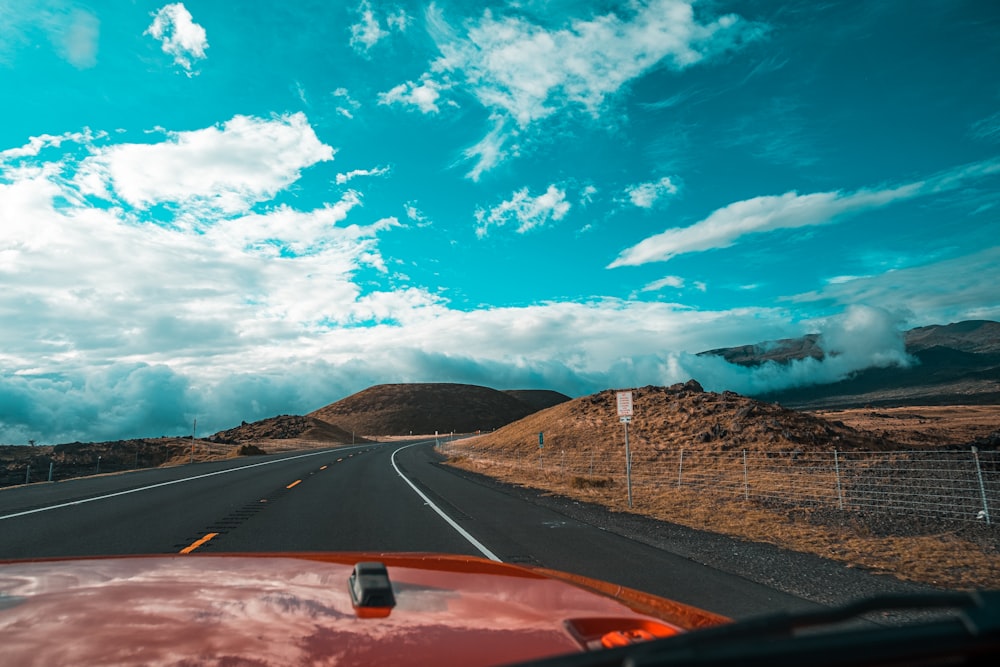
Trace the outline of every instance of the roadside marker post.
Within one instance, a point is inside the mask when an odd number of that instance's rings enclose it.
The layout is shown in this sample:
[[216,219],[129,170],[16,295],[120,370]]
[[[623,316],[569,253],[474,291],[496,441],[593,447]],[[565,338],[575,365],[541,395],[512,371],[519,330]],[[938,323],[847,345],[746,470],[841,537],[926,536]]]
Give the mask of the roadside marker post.
[[624,426],[625,440],[626,473],[628,501],[629,508],[633,507],[631,476],[631,461],[628,426],[634,413],[632,395],[632,391],[622,391],[617,393],[616,397],[617,401],[617,412],[621,422]]

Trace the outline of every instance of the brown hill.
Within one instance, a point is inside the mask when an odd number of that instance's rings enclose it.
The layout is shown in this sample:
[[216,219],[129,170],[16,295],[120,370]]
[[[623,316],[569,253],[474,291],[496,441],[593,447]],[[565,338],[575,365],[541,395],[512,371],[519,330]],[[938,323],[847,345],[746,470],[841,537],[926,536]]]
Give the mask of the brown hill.
[[407,384],[389,384],[374,386],[312,412],[307,416],[337,425],[349,432],[376,435],[398,435],[460,432],[489,431],[527,416],[537,409],[534,405],[552,401],[554,392],[533,392],[527,395],[533,403],[518,397],[526,395],[519,392],[504,392],[476,385],[441,383],[411,383]]
[[213,443],[240,444],[265,440],[298,439],[305,439],[317,441],[328,441],[332,443],[352,443],[352,434],[343,429],[316,418],[291,415],[281,415],[251,423],[243,422],[240,426],[217,433],[205,439]]
[[542,410],[570,400],[570,397],[559,392],[548,390],[507,390],[502,393],[510,395],[527,405],[535,411]]
[[[705,392],[696,381],[669,387],[649,386],[633,390],[634,417],[629,429],[635,460],[656,459],[660,453],[677,449],[711,451],[765,450],[769,452],[847,449],[879,450],[894,447],[894,443],[855,430],[839,422],[827,420],[729,392],[719,393]],[[549,408],[477,439],[477,445],[526,454],[538,450],[538,432],[544,432],[544,446],[572,452],[611,451],[620,446],[623,436],[617,413],[615,390],[607,390]]]

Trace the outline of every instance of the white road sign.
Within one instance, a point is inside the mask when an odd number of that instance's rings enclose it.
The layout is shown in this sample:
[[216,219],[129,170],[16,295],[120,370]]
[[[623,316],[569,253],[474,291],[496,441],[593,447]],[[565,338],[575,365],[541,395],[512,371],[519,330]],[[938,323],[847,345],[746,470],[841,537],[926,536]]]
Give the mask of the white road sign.
[[621,392],[617,392],[617,413],[619,417],[629,417],[633,416],[633,410],[632,391],[623,391]]

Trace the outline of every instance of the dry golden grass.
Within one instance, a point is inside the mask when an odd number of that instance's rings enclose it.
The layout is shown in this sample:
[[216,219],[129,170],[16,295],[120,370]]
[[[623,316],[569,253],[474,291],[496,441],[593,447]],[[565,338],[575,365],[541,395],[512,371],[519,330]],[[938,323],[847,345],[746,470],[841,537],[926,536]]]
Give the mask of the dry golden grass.
[[449,464],[493,477],[505,482],[545,490],[568,497],[605,506],[614,511],[630,511],[657,519],[751,541],[767,543],[795,551],[814,554],[903,579],[952,588],[995,587],[1000,579],[1000,552],[995,545],[983,545],[953,533],[912,536],[877,536],[863,522],[846,520],[840,525],[809,520],[815,510],[807,508],[773,508],[701,490],[669,489],[651,494],[648,488],[637,486],[633,489],[633,508],[629,510],[625,486],[605,478],[590,478],[578,475],[563,475],[484,464],[468,457],[457,456],[449,459]]
[[810,411],[810,414],[832,421],[839,421],[850,427],[910,445],[939,447],[944,445],[965,444],[978,438],[986,437],[1000,429],[1000,405],[950,405],[946,406],[919,406]]
[[[629,511],[698,529],[818,555],[899,578],[950,588],[995,587],[1000,579],[1000,552],[995,535],[977,524],[947,530],[931,522],[896,526],[829,508],[794,507],[743,499],[731,486],[704,484],[696,491],[667,484],[644,484],[640,477],[635,486],[631,511],[620,469],[612,475],[606,471],[623,467],[622,429],[616,416],[613,392],[604,392],[549,409],[491,434],[455,445],[458,454],[465,445],[486,453],[452,458],[449,464],[492,476],[508,483],[527,486],[602,505],[614,511]],[[684,474],[722,475],[723,460],[732,461],[744,449],[760,456],[800,457],[832,456],[832,450],[891,450],[915,445],[955,444],[996,431],[1000,406],[960,406],[871,410],[804,414],[730,394],[715,394],[677,387],[636,390],[632,445],[634,471],[646,464],[675,460],[680,447],[698,464]],[[834,489],[833,471],[821,470],[809,473],[812,486]],[[766,492],[771,481],[767,473],[757,473],[752,484],[757,492]],[[538,434],[544,430],[546,466],[532,465],[539,455]],[[920,420],[933,429],[925,438],[916,427]]]

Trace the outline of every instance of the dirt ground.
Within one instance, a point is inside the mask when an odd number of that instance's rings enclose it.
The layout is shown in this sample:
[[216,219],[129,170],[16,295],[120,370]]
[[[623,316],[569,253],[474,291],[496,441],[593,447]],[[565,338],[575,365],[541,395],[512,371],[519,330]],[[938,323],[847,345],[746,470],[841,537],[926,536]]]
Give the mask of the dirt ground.
[[939,447],[964,445],[1000,431],[1000,405],[955,405],[951,406],[933,406],[885,408],[871,408],[809,411],[813,415],[835,422],[839,421],[850,427],[869,432],[894,441],[915,446]]

